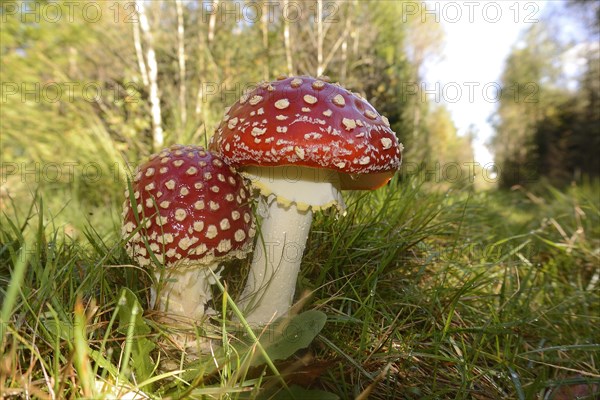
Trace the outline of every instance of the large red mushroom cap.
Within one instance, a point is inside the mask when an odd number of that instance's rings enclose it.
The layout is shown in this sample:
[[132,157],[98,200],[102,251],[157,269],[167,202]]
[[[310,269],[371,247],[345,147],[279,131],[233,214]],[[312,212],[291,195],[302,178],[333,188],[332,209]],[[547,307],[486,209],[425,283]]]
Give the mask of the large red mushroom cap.
[[[198,146],[175,145],[154,155],[137,169],[132,185],[133,193],[126,192],[126,199],[123,206],[123,221],[122,235],[127,238],[142,224],[142,228],[131,237],[127,244],[127,251],[141,266],[150,265],[152,261],[146,243],[158,260],[168,267],[187,267],[209,264],[219,258],[244,257],[251,249],[254,231],[249,192],[242,177],[219,157]],[[134,199],[135,213],[129,200]]]
[[402,156],[402,148],[386,117],[382,116],[361,96],[325,80],[304,76],[297,76],[260,84],[253,90],[247,93],[228,110],[211,141],[210,148],[220,153],[225,161],[236,167],[274,167],[292,165],[313,168],[322,168],[340,173],[340,189],[375,189],[387,183],[399,168]]

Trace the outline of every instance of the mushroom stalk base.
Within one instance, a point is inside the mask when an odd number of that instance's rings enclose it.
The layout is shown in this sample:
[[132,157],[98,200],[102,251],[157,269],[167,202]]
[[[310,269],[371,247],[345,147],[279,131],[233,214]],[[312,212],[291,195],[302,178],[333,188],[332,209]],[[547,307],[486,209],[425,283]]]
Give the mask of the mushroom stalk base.
[[189,320],[190,325],[199,321],[205,316],[205,305],[212,297],[212,293],[209,287],[215,282],[210,270],[215,270],[219,265],[215,264],[211,266],[203,266],[199,268],[189,268],[181,270],[168,269],[163,273],[162,278],[160,271],[155,271],[155,276],[159,284],[160,290],[158,293],[158,299],[156,289],[152,288],[151,293],[151,301],[152,305],[158,302],[158,310],[177,320]]
[[288,312],[292,304],[299,270],[306,243],[312,222],[313,213],[310,209],[299,211],[294,203],[285,207],[272,199],[268,207],[268,214],[262,221],[261,228],[247,282],[239,303],[248,323],[255,326],[265,325]]

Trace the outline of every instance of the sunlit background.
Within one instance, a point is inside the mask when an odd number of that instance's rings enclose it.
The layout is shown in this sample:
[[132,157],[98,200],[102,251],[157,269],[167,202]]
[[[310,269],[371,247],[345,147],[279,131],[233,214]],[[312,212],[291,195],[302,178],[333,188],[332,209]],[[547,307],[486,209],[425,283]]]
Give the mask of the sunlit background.
[[206,143],[226,108],[245,90],[257,82],[291,74],[326,75],[368,98],[389,120],[406,150],[402,174],[421,174],[436,187],[445,188],[455,186],[477,190],[548,181],[558,187],[597,175],[600,167],[593,151],[599,147],[598,120],[598,3],[582,1],[522,2],[291,1],[175,1],[50,2],[14,1],[2,2],[2,119],[2,208],[9,199],[29,198],[37,190],[48,194],[56,212],[67,221],[94,217],[95,210],[116,210],[127,171],[147,155],[170,143]]

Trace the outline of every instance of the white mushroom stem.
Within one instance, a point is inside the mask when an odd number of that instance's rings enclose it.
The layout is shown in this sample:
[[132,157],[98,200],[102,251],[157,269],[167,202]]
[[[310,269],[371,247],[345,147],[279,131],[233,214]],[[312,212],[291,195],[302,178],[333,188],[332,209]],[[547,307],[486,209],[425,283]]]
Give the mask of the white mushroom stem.
[[312,221],[312,210],[299,211],[295,205],[285,207],[273,200],[269,205],[268,214],[262,221],[261,228],[262,233],[259,237],[255,249],[253,261],[241,299],[241,305],[245,312],[246,320],[252,325],[263,325],[287,313],[292,304],[298,275]]
[[246,285],[239,302],[248,322],[255,326],[264,325],[286,314],[292,305],[299,269],[312,222],[313,210],[319,210],[334,206],[341,210],[345,207],[339,189],[339,173],[326,170],[293,166],[283,167],[247,167],[243,173],[267,199],[267,209],[264,213],[251,267]]
[[172,268],[167,269],[162,273],[156,270],[155,275],[159,288],[158,293],[154,286],[151,290],[151,307],[158,303],[158,310],[179,319],[184,318],[193,321],[200,321],[205,314],[205,306],[212,297],[211,287],[215,282],[211,269],[214,271],[219,266],[215,264],[211,266],[201,266],[197,268],[176,269]]

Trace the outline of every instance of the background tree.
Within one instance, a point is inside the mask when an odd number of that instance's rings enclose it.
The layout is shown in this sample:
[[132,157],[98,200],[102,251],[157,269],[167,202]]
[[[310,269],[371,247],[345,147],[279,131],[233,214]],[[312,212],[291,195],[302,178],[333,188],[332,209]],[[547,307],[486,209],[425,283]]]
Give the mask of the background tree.
[[[498,112],[495,117],[496,133],[493,142],[496,160],[501,172],[500,186],[509,187],[515,184],[530,184],[543,177],[556,185],[562,185],[585,176],[597,176],[600,172],[600,166],[594,153],[599,144],[600,123],[598,97],[600,82],[599,60],[600,54],[597,38],[598,26],[598,4],[594,2],[574,2],[568,7],[559,9],[561,15],[551,20],[547,19],[531,27],[513,50],[506,63],[502,79],[502,91]],[[560,34],[559,24],[569,21],[579,28],[577,36],[570,37]],[[565,65],[579,63],[585,66],[576,79],[565,75]]]

